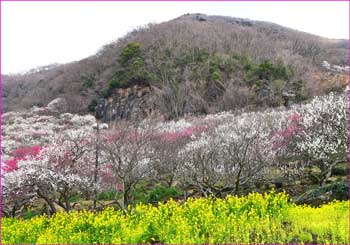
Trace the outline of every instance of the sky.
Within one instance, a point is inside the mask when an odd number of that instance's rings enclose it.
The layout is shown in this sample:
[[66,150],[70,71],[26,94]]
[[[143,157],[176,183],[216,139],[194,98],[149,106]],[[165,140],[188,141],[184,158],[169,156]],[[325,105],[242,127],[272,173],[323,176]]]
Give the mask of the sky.
[[349,39],[349,3],[345,1],[341,2],[231,2],[224,1],[220,2],[89,2],[6,2],[1,2],[1,74],[7,74],[24,72],[36,67],[57,63],[66,63],[79,60],[94,54],[104,45],[116,40],[136,28],[151,23],[158,23],[170,20],[186,13],[201,13],[211,15],[219,15],[246,18],[271,22],[302,31],[325,37]]

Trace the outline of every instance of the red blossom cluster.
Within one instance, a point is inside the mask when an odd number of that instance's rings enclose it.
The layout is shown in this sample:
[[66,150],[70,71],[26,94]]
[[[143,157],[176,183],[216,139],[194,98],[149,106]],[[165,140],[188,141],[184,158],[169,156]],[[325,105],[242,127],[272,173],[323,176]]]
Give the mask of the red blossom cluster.
[[162,141],[169,142],[173,142],[181,139],[185,139],[191,137],[192,135],[207,131],[208,129],[209,128],[205,125],[201,125],[197,126],[191,126],[184,129],[180,131],[174,132],[164,132],[160,137]]
[[272,136],[273,140],[273,149],[277,149],[286,147],[293,137],[304,130],[303,122],[303,118],[296,112],[292,113],[287,119],[288,125],[280,130],[275,132]]
[[44,147],[38,146],[30,146],[32,147],[19,148],[13,151],[11,155],[13,157],[6,161],[4,168],[4,171],[7,172],[7,173],[18,169],[18,162],[22,160],[27,160],[27,159],[29,156],[34,157],[38,155],[43,148]]

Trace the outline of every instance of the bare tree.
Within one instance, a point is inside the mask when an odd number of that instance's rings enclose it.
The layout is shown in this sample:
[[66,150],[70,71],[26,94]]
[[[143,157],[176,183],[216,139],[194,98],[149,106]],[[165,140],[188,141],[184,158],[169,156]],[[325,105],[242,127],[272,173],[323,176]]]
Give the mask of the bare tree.
[[121,194],[121,200],[116,200],[118,205],[124,210],[133,200],[134,196],[134,192],[136,185],[140,180],[148,177],[152,171],[151,167],[151,163],[155,157],[154,155],[154,151],[150,143],[153,137],[152,130],[148,128],[143,128],[125,123],[119,123],[113,129],[113,130],[102,135],[101,149],[102,157],[106,162],[104,170],[110,185],[115,185]]

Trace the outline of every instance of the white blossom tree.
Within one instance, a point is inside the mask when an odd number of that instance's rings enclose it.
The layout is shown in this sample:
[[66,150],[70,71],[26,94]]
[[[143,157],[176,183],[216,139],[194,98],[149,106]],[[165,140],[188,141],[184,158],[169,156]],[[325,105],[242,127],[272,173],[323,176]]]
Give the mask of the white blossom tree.
[[264,175],[275,159],[275,152],[272,145],[271,136],[273,129],[274,113],[244,113],[240,115],[226,115],[218,126],[209,132],[202,133],[199,137],[194,137],[192,141],[186,145],[180,155],[184,165],[180,175],[185,176],[196,186],[205,194],[210,193],[216,195],[220,195],[224,191],[239,193],[242,185],[247,185],[259,179],[263,179]]
[[296,147],[299,152],[301,152],[303,158],[307,160],[309,165],[317,166],[321,171],[321,173],[313,176],[318,179],[319,184],[323,185],[326,180],[331,176],[332,169],[338,164],[347,161],[348,142],[347,123],[347,99],[345,93],[338,95],[331,92],[329,95],[315,98],[311,102],[300,107],[299,112],[302,117],[303,130],[297,133],[298,141]]
[[65,135],[60,137],[49,145],[44,147],[35,155],[30,155],[17,161],[17,168],[10,171],[5,172],[2,177],[3,181],[4,199],[6,200],[9,196],[17,194],[24,193],[30,198],[42,198],[47,204],[53,214],[57,211],[56,205],[61,206],[64,210],[69,211],[73,208],[69,199],[74,195],[90,191],[92,181],[91,146],[90,137],[87,135]]
[[[345,93],[337,94],[331,93],[324,96],[316,97],[308,103],[294,106],[291,110],[285,112],[281,119],[281,125],[277,131],[273,134],[273,141],[275,149],[281,160],[279,167],[284,168],[286,174],[301,177],[305,174],[314,179],[322,186],[331,175],[332,169],[338,164],[347,161],[347,148],[348,144],[347,129],[347,101]],[[316,173],[312,171],[312,167],[317,167],[321,173]]]

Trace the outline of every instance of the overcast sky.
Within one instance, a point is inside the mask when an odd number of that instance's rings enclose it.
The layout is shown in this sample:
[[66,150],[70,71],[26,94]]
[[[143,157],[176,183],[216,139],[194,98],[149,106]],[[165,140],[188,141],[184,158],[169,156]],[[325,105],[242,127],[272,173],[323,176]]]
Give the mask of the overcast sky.
[[35,67],[56,63],[65,63],[81,59],[94,54],[104,45],[121,37],[134,28],[150,23],[157,23],[170,20],[186,13],[199,13],[247,18],[251,19],[268,21],[299,30],[330,38],[349,38],[349,2],[1,2],[1,70],[3,74],[22,72]]

